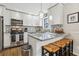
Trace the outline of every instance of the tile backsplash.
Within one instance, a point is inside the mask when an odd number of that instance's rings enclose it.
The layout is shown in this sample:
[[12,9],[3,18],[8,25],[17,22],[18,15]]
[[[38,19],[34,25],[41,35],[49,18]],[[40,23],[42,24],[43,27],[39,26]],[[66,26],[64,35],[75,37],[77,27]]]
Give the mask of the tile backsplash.
[[35,32],[40,32],[42,28],[41,26],[27,26],[27,32],[32,32],[30,33]]

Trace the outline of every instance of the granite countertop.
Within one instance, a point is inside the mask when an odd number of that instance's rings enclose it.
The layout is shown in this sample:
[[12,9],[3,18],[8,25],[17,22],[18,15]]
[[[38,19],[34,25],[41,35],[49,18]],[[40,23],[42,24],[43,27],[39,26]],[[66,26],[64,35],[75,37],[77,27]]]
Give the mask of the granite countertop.
[[59,37],[64,37],[68,34],[60,34],[54,33],[46,32],[44,33],[29,33],[28,35],[36,39],[43,41],[56,38]]

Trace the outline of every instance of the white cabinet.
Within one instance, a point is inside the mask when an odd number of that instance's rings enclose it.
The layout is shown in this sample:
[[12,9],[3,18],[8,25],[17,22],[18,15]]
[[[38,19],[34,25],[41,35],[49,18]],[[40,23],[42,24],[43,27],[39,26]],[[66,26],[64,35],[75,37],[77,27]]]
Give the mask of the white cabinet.
[[10,47],[11,39],[10,34],[8,33],[4,33],[4,48],[9,47]]
[[26,32],[24,32],[24,43],[27,43],[28,37],[28,33]]
[[7,25],[11,25],[11,18],[10,11],[9,10],[5,10],[4,20],[4,24]]
[[26,26],[28,25],[28,15],[24,14],[23,15],[23,25]]
[[33,26],[33,22],[32,15],[28,15],[27,18],[27,23],[28,21],[27,25],[29,26]]
[[6,32],[6,27],[7,29],[6,25],[11,25],[11,18],[10,11],[8,10],[3,11],[5,12],[4,17],[4,32]]
[[4,6],[0,6],[0,16],[3,16],[4,14],[5,7]]
[[32,16],[33,22],[33,26],[40,26],[40,21],[39,16]]
[[29,15],[24,15],[23,22],[24,25],[31,26],[40,26],[40,21],[39,16]]
[[23,14],[18,12],[11,11],[10,10],[11,18],[21,20],[23,20]]
[[7,29],[6,25],[10,25],[11,24],[10,21],[11,23],[11,18],[10,11],[5,9],[4,14],[4,48],[9,47],[11,42],[11,40],[10,33],[6,33],[6,27]]
[[32,15],[28,15],[24,14],[23,23],[24,25],[29,26],[33,26],[33,22]]
[[[54,24],[63,24],[63,5],[62,4],[58,4],[58,5],[50,9],[49,9],[48,13],[49,15],[49,23]],[[51,16],[52,19],[50,19]]]

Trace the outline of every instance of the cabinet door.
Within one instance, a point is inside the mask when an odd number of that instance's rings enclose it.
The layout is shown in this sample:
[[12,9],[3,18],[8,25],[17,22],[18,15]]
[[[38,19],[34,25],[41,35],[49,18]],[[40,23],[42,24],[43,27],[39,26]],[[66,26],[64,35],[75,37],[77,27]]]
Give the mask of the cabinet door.
[[27,15],[27,19],[26,20],[27,24],[25,25],[32,26],[39,26],[40,25],[40,21],[39,16]]
[[21,20],[23,20],[23,14],[18,12],[10,11],[11,14],[11,18]]
[[27,34],[28,36],[27,32],[24,32],[24,43],[27,43],[28,38]]
[[32,21],[33,23],[32,19],[33,20],[31,15],[24,14],[23,17],[23,25],[26,26],[32,26]]
[[54,18],[54,24],[63,24],[63,6],[64,5],[60,4],[54,8],[54,14],[53,12]]
[[0,7],[0,16],[3,16],[4,15],[5,7],[1,6]]
[[24,26],[28,25],[28,15],[24,14],[23,17],[24,15],[23,20],[23,24]]
[[40,21],[39,16],[32,16],[32,22],[33,26],[39,26],[40,25]]
[[32,26],[33,21],[32,16],[33,15],[29,15],[27,16],[28,24],[27,22],[28,26]]
[[11,42],[11,38],[10,33],[5,33],[4,36],[4,48],[9,47]]
[[52,19],[48,22],[51,24],[63,24],[63,5],[62,4],[58,4],[58,5],[50,9],[49,10],[49,16],[52,16]]

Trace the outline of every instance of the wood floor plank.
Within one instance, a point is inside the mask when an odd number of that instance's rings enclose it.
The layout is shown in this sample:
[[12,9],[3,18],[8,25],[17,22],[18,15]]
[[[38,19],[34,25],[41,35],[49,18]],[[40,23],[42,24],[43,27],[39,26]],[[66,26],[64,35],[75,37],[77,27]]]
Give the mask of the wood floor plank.
[[16,48],[7,49],[2,51],[0,51],[0,56],[21,56],[22,55],[21,52],[21,48],[20,47],[16,47]]

